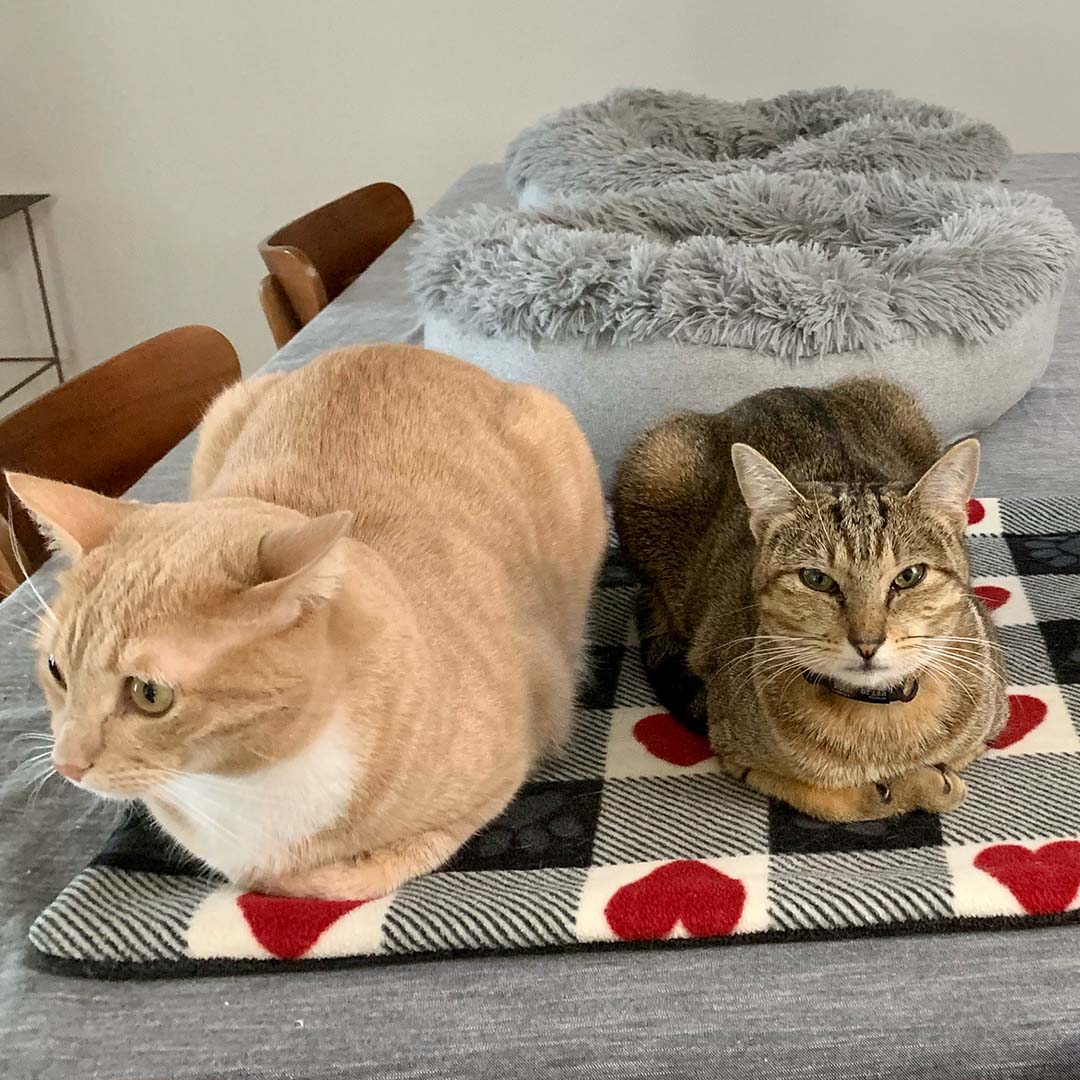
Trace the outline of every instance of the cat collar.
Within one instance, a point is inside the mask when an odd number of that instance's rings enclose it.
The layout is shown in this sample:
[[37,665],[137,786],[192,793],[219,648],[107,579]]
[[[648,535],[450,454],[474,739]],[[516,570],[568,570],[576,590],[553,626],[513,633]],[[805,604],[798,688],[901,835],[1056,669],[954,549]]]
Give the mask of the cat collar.
[[898,702],[910,702],[917,694],[919,687],[918,679],[913,679],[909,685],[904,684],[878,689],[853,689],[843,688],[829,677],[810,671],[804,671],[803,676],[808,683],[819,686],[828,692],[854,700],[872,704],[886,704]]

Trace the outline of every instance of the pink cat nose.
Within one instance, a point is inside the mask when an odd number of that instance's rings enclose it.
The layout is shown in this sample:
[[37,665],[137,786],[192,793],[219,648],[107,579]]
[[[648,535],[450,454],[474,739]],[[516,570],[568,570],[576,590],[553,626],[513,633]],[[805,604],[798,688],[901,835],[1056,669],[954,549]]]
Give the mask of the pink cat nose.
[[88,769],[85,767],[69,763],[57,763],[55,767],[56,771],[62,775],[76,782],[82,779]]
[[871,659],[875,654],[884,642],[884,638],[866,639],[856,639],[852,638],[851,643],[859,654],[866,660]]

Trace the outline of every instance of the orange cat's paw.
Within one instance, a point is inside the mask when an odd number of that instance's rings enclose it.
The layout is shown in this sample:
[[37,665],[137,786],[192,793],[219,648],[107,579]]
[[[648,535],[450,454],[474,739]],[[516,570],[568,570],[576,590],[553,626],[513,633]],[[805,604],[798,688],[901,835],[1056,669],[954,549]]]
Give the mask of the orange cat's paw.
[[400,882],[387,873],[375,860],[361,859],[353,862],[331,864],[262,880],[252,886],[253,890],[273,895],[316,899],[367,900],[378,899],[393,891]]

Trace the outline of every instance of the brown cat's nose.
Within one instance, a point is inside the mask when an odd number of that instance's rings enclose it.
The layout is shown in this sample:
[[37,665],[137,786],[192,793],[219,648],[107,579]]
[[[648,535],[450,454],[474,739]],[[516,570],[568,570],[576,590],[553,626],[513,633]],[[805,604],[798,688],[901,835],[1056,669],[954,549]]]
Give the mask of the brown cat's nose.
[[55,767],[57,772],[66,777],[76,782],[80,780],[85,774],[88,771],[86,767],[68,763],[57,763]]
[[875,654],[884,642],[884,638],[864,639],[849,638],[849,640],[858,653],[866,660],[871,659]]

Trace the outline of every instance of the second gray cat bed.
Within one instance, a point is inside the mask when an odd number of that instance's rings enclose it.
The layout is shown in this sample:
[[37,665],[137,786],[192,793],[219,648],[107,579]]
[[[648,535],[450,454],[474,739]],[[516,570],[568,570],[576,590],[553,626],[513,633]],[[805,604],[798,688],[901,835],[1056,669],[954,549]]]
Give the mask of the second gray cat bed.
[[750,394],[777,385],[820,385],[847,375],[877,373],[900,381],[919,395],[942,438],[951,439],[984,428],[1024,395],[1049,361],[1062,293],[1077,250],[1077,237],[1067,218],[1043,196],[986,185],[908,178],[894,172],[865,175],[810,171],[782,174],[751,171],[635,192],[555,201],[543,212],[481,208],[425,223],[412,264],[412,284],[425,320],[425,345],[477,362],[501,377],[545,385],[570,405],[592,441],[607,483],[627,443],[658,417],[679,409],[719,410]]
[[652,89],[618,89],[600,101],[573,106],[530,126],[509,145],[506,159],[508,184],[523,206],[542,206],[558,195],[622,193],[681,180],[705,180],[755,167],[771,172],[791,173],[808,169],[867,173],[892,169],[908,176],[960,180],[997,179],[1010,156],[1009,144],[997,128],[942,106],[897,97],[889,91],[830,88],[791,92],[769,99],[728,102],[682,92],[664,92]]

